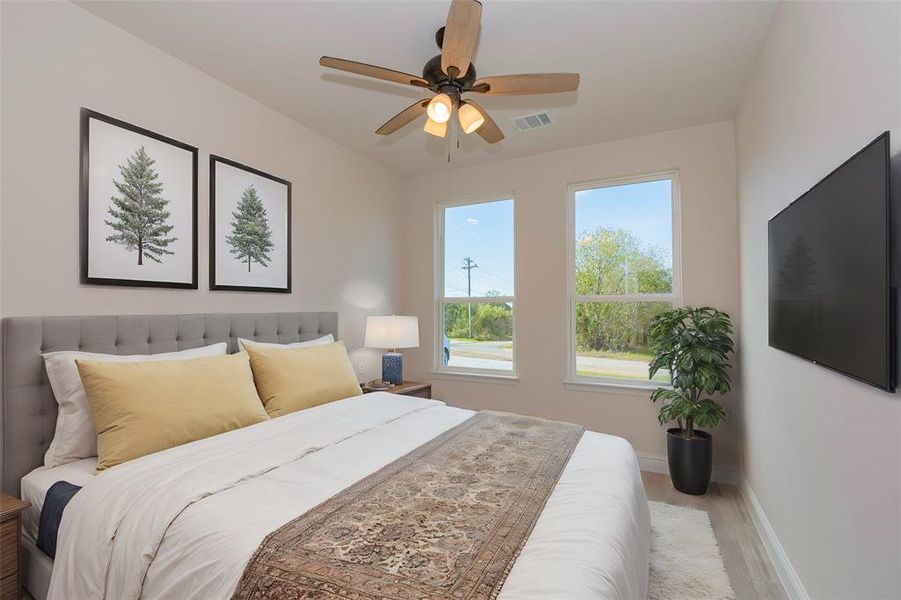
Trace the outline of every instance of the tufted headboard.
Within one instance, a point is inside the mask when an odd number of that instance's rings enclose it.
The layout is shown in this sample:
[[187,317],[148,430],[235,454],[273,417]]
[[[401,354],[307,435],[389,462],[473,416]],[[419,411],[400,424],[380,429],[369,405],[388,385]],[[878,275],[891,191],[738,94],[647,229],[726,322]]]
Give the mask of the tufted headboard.
[[313,339],[331,333],[338,339],[338,315],[334,312],[295,312],[289,313],[199,314],[177,315],[115,316],[13,317],[2,319],[2,438],[2,491],[18,496],[21,477],[40,465],[54,433],[57,413],[57,405],[48,381],[41,354],[50,351],[73,350],[111,354],[151,354],[181,350],[227,341],[230,353],[237,351],[237,337],[266,342],[288,343]]

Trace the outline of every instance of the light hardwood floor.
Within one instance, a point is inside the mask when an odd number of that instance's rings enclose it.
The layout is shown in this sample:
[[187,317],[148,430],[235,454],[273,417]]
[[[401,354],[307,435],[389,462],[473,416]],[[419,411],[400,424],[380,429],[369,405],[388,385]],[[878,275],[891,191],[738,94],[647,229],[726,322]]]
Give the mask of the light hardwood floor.
[[693,496],[680,493],[673,488],[668,475],[641,472],[646,491],[649,500],[704,510],[708,513],[737,600],[781,600],[788,598],[773,568],[738,487],[730,485],[712,483],[705,496]]

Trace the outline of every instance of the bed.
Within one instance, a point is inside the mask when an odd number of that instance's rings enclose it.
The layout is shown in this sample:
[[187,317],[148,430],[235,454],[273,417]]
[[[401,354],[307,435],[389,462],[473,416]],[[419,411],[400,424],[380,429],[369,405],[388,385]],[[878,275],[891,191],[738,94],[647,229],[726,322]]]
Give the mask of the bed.
[[[236,593],[246,566],[277,531],[407,457],[481,416],[434,400],[378,393],[341,400],[152,454],[94,477],[90,458],[51,469],[41,468],[43,453],[52,437],[56,407],[43,370],[40,352],[75,349],[113,354],[145,354],[178,350],[227,341],[235,352],[237,337],[281,343],[307,340],[338,331],[336,313],[10,318],[3,321],[3,489],[23,496],[33,505],[23,517],[26,586],[37,600],[49,597],[113,598],[227,598]],[[587,431],[580,436],[500,587],[498,598],[643,598],[646,594],[649,541],[648,508],[633,448],[622,438]],[[45,491],[58,479],[83,486],[67,507],[61,525],[55,563],[34,546],[36,523]]]

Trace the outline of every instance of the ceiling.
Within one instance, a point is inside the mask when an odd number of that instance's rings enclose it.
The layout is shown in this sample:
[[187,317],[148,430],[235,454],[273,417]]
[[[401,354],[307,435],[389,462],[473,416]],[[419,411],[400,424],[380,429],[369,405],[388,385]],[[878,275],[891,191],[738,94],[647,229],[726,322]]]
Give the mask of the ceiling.
[[[433,35],[446,19],[449,0],[276,2],[237,1],[229,2],[84,0],[78,3],[100,17],[196,67],[295,120],[405,176],[730,119],[735,115],[775,6],[772,2],[615,2],[558,0],[531,1],[483,0],[481,37],[473,61],[480,76],[536,72],[573,71],[582,74],[579,91],[545,96],[481,97],[479,101],[506,134],[506,140],[490,146],[475,135],[463,136],[460,149],[453,148],[448,164],[448,142],[423,133],[419,120],[386,139],[373,133],[386,120],[424,95],[420,90],[325,69],[317,64],[323,54],[420,74],[427,59],[439,53]],[[520,133],[511,118],[549,109],[554,126]]]

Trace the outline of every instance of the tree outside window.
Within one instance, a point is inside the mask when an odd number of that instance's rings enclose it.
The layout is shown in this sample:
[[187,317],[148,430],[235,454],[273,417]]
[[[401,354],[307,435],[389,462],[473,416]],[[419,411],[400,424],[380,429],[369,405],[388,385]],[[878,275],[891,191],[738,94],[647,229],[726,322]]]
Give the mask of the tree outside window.
[[[667,177],[581,187],[573,192],[573,242],[571,294],[573,329],[574,375],[578,378],[604,379],[623,382],[648,381],[648,364],[652,358],[648,337],[651,323],[656,315],[672,306],[674,302],[673,217],[673,178]],[[667,380],[669,374],[659,373],[654,379]]]

